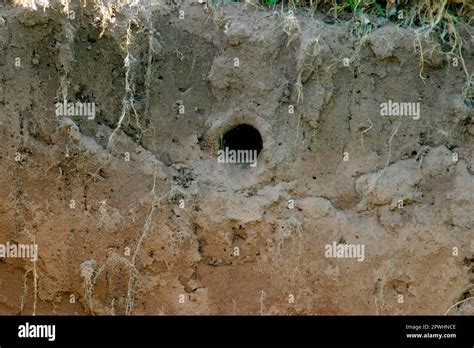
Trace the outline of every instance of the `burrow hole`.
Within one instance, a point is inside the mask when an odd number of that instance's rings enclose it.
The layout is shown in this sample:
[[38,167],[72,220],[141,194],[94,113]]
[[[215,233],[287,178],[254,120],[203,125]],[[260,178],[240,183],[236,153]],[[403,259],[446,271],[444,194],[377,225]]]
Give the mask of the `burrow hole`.
[[220,149],[224,150],[226,148],[237,151],[240,150],[257,150],[257,156],[259,155],[263,147],[263,141],[260,133],[257,129],[250,125],[246,124],[239,124],[225,133],[221,140]]

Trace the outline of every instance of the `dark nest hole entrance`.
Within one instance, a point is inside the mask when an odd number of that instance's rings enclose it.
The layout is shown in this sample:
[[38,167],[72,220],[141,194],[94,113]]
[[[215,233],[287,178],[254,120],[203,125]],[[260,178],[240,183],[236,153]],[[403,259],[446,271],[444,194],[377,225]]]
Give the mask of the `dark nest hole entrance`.
[[220,149],[226,149],[238,151],[239,150],[257,150],[257,156],[259,155],[263,147],[263,141],[260,133],[257,129],[250,125],[246,124],[240,124],[226,132],[223,136],[221,140]]

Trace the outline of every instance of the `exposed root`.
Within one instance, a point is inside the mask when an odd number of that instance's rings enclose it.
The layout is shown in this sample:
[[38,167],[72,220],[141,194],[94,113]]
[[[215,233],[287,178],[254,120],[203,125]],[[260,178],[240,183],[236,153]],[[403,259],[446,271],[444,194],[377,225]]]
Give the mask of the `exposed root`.
[[267,309],[264,303],[264,301],[266,297],[266,292],[265,294],[264,290],[261,290],[260,303],[260,316],[266,315],[264,314],[267,310]]
[[[33,301],[32,316],[35,316],[36,314],[38,295],[38,280],[37,263],[38,255],[36,255],[37,257],[33,260],[32,261],[33,265],[32,269],[27,271],[24,275],[23,277],[24,283],[24,288],[25,290],[26,282],[26,276],[29,272],[33,271]],[[28,236],[34,246],[36,246],[36,234],[34,233],[29,232],[28,230],[24,230],[22,233]],[[22,298],[22,303],[21,308],[23,312],[23,308],[24,302]]]
[[[36,266],[37,261],[35,259],[33,262],[33,285],[34,293],[33,300],[34,298],[33,305],[33,311],[32,315],[35,316],[36,314],[37,303],[38,293],[38,283],[37,264]],[[33,243],[35,246],[35,238],[33,238]]]
[[288,35],[287,47],[290,45],[293,40],[297,38],[300,34],[300,29],[301,31],[300,25],[292,10],[288,11],[288,13],[282,14],[283,22],[282,30]]
[[[465,299],[456,303],[449,308],[444,314],[444,315],[448,315],[449,312],[456,307],[459,307],[460,305],[464,305],[470,301],[474,301],[474,297],[469,297]],[[471,304],[467,305],[468,309],[465,311],[469,311],[471,313],[474,309],[474,303],[473,304]],[[465,310],[464,307],[461,311]]]
[[93,290],[93,277],[95,270],[97,264],[95,260],[85,260],[80,266],[80,274],[83,279],[83,283],[84,297],[87,301],[89,306],[89,310],[94,314],[94,309],[92,300]]
[[236,309],[236,302],[233,298],[232,300],[233,304],[233,308],[232,315],[234,315],[235,317]]
[[161,201],[165,196],[158,197],[156,193],[156,168],[155,170],[153,185],[151,192],[153,198],[150,211],[146,218],[135,248],[132,258],[131,263],[132,266],[130,272],[128,282],[127,298],[126,305],[126,315],[130,315],[132,311],[134,303],[135,296],[133,287],[135,282],[136,276],[135,267],[138,255],[141,249],[141,247],[149,232],[151,228],[153,223],[153,219],[155,212],[156,208],[158,208]]
[[131,30],[132,20],[129,20],[126,32],[125,45],[126,54],[124,59],[125,75],[125,85],[124,96],[122,100],[122,109],[120,118],[116,127],[110,136],[108,141],[107,148],[109,148],[115,135],[121,127],[125,118],[129,113],[132,109],[136,114],[136,111],[133,105],[133,92],[131,86],[131,79],[130,75],[131,67],[131,61],[133,58],[130,52],[131,38]]
[[423,50],[423,46],[418,32],[415,32],[416,40],[417,44],[418,43],[417,47],[414,42],[414,47],[415,53],[418,46],[419,52],[419,76],[424,82],[425,78],[422,76],[424,69],[424,63]]
[[20,311],[21,315],[24,315],[24,308],[27,296],[28,291],[27,278],[28,274],[32,271],[30,270],[26,270],[23,276],[23,292],[21,298],[20,307]]
[[296,150],[298,140],[299,136],[299,132],[301,117],[301,112],[298,112],[298,118],[297,122],[296,133],[294,145],[294,149]]
[[148,58],[146,71],[145,78],[145,117],[149,116],[150,89],[152,78],[152,68],[153,56],[156,52],[154,51],[153,44],[153,38],[156,31],[153,27],[150,20],[148,38]]
[[394,129],[389,139],[388,144],[388,152],[387,159],[386,163],[384,167],[375,177],[370,186],[369,192],[374,188],[380,177],[382,177],[385,173],[390,163],[392,151],[392,143],[393,139],[397,133],[401,124],[401,120],[394,128]]
[[[112,255],[108,257],[107,262],[103,265],[97,269],[97,262],[94,260],[87,260],[82,263],[80,267],[81,276],[83,280],[84,297],[87,301],[90,311],[93,315],[95,313],[95,309],[93,303],[93,297],[94,287],[100,275],[112,264],[122,264],[129,268],[131,272],[138,272],[128,259],[117,254],[113,253]],[[111,313],[115,314],[115,298],[113,298],[111,305]]]
[[304,243],[303,236],[303,227],[301,223],[296,224],[296,231],[297,229],[299,239],[297,255],[296,264],[294,269],[292,273],[292,278],[291,283],[294,284],[295,282],[296,276],[299,270],[299,268],[301,256],[303,249],[303,241]]
[[372,121],[367,115],[367,119],[369,122],[370,126],[362,131],[361,131],[360,136],[361,146],[363,150],[364,148],[364,137],[365,133],[366,133],[373,129],[374,126]]

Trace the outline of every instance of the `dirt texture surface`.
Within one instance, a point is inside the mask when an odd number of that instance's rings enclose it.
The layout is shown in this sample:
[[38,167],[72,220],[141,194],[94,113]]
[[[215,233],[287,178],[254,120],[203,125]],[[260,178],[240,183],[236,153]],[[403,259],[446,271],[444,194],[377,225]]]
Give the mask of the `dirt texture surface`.
[[[212,11],[192,0],[177,5],[160,2],[130,5],[69,4],[68,11],[59,2],[35,9],[6,2],[0,12],[0,243],[38,244],[38,259],[0,258],[0,314],[223,314],[227,315],[270,314],[474,314],[468,302],[449,310],[454,304],[474,295],[474,119],[472,111],[472,90],[466,87],[466,77],[473,65],[474,40],[463,32],[463,60],[456,64],[441,53],[441,44],[389,22],[367,33],[356,33],[350,23],[329,23],[320,18],[271,11],[244,4],[227,4]],[[220,163],[216,160],[225,132],[244,123],[259,131],[263,145],[256,167]],[[64,100],[95,103],[95,117],[57,117],[55,104]],[[420,116],[381,116],[381,105],[387,101],[420,103]],[[327,257],[326,245],[364,245],[364,259]]]

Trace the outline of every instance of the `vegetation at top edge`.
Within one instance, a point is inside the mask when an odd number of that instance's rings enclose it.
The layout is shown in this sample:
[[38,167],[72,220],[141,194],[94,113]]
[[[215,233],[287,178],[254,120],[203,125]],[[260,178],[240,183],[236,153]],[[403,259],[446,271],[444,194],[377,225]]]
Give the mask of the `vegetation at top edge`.
[[213,6],[226,3],[250,3],[260,7],[266,8],[279,6],[291,8],[304,8],[314,10],[319,9],[323,12],[340,14],[345,13],[359,14],[364,13],[372,14],[386,18],[391,16],[397,11],[403,10],[408,13],[414,13],[417,18],[412,24],[416,25],[416,22],[434,20],[438,13],[443,12],[443,15],[450,16],[453,24],[458,25],[460,18],[465,18],[469,23],[474,17],[474,1],[470,0],[210,0],[209,3]]

